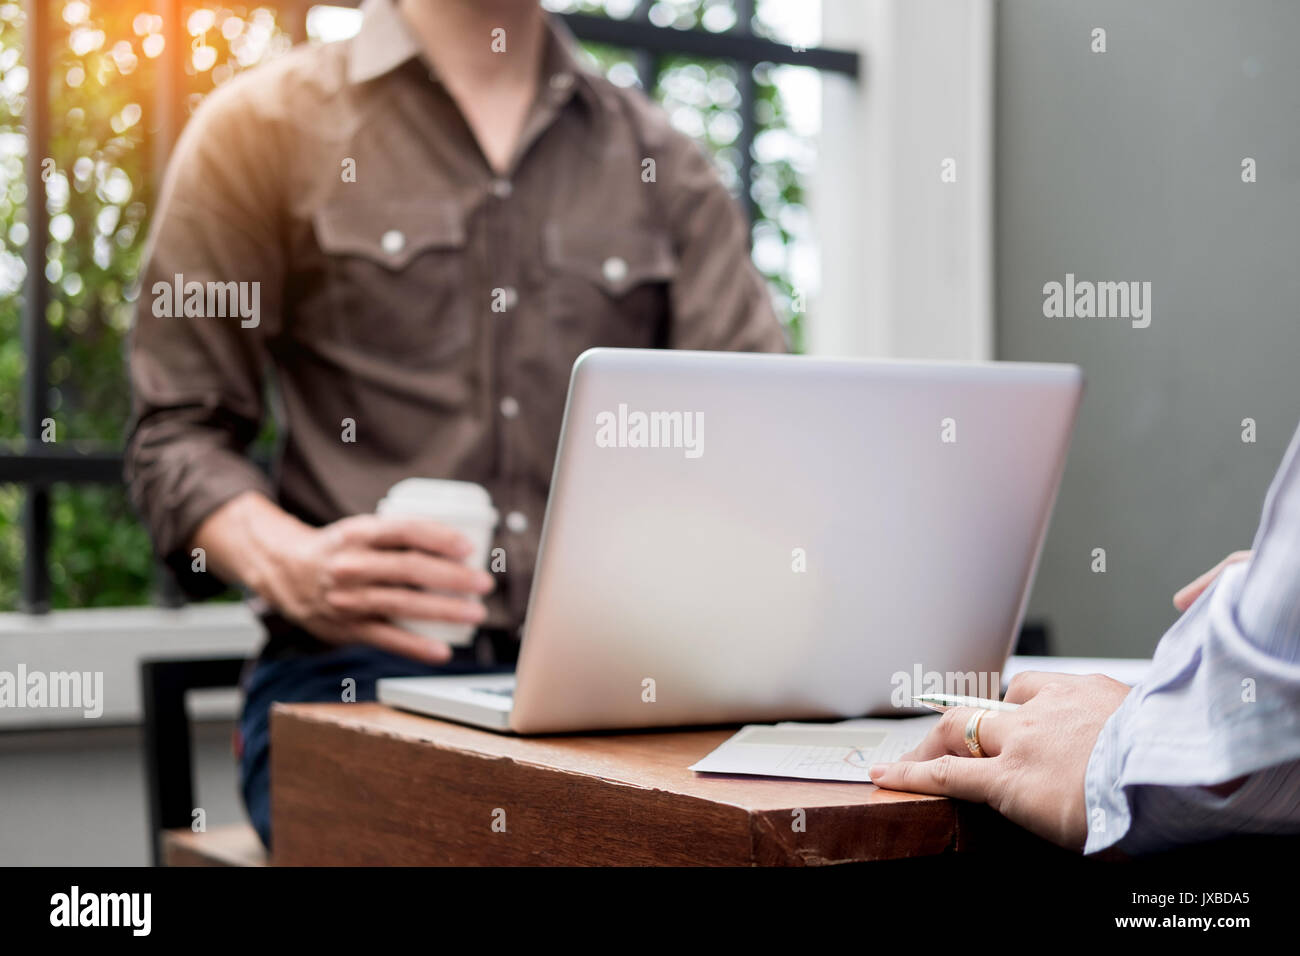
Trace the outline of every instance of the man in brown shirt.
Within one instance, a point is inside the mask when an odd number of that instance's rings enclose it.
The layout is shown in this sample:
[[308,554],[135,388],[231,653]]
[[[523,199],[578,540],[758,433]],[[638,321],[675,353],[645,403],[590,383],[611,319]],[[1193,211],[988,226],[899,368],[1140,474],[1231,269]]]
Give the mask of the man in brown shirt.
[[[134,416],[127,452],[127,483],[158,549],[192,594],[218,590],[210,573],[251,590],[268,626],[269,640],[247,683],[241,761],[246,803],[263,840],[269,839],[266,715],[272,700],[339,699],[346,677],[365,698],[377,677],[507,664],[516,654],[572,362],[586,347],[609,346],[776,351],[786,346],[764,285],[748,258],[747,226],[704,155],[643,97],[582,70],[571,38],[530,0],[366,0],[361,32],[348,42],[300,48],[221,87],[202,104],[178,144],[155,218],[131,348]],[[504,575],[464,566],[464,541],[429,519],[377,519],[370,514],[389,486],[411,475],[474,481],[487,487],[503,519],[495,543],[508,556]],[[480,623],[477,651],[465,657],[391,623],[396,617]],[[275,396],[282,441],[270,479],[246,457],[264,416],[268,393]]]

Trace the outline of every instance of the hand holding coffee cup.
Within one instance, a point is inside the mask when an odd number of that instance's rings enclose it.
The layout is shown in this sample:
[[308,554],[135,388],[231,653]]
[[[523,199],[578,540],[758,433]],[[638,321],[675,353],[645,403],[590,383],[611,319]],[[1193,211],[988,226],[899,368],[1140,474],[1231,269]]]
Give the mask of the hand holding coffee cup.
[[[419,486],[401,486],[382,509],[386,515],[357,514],[315,527],[288,513],[258,491],[247,491],[226,502],[203,522],[194,539],[208,553],[210,566],[227,580],[239,580],[263,604],[326,643],[343,646],[359,644],[431,664],[445,663],[453,653],[442,638],[467,639],[487,616],[482,597],[494,589],[494,577],[483,569],[495,517],[485,490],[461,492],[462,498],[414,495]],[[432,507],[430,501],[462,502],[462,508]],[[452,622],[449,629],[425,627],[432,622]],[[458,523],[458,528],[442,522],[441,517]]]
[[[435,479],[411,478],[396,483],[376,507],[376,514],[382,517],[414,517],[433,520],[452,530],[469,544],[463,560],[466,567],[485,575],[490,546],[498,516],[487,490],[477,483]],[[394,617],[393,623],[406,630],[453,647],[471,645],[476,628],[474,624],[455,621]],[[450,595],[455,592],[431,589],[432,593]]]

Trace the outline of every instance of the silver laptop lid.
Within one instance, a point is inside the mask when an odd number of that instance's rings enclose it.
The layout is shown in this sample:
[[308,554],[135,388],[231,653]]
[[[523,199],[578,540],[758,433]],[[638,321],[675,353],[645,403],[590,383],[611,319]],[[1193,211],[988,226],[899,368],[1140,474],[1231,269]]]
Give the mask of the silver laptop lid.
[[731,353],[595,349],[575,362],[524,633],[511,727],[524,733],[843,716],[889,711],[897,673],[998,671],[1012,648],[1062,472],[1083,380],[1075,366],[992,363],[919,363]]

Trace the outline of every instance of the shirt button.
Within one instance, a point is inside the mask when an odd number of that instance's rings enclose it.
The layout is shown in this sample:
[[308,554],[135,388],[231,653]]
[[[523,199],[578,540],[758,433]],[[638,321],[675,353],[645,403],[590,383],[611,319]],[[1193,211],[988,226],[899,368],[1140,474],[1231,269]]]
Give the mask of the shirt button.
[[404,248],[406,239],[403,233],[397,230],[389,230],[382,235],[381,242],[381,246],[384,251],[390,255],[394,255],[398,253]]
[[621,282],[626,278],[628,271],[628,263],[621,257],[614,256],[605,259],[602,265],[602,274],[609,283],[616,284]]
[[518,415],[519,409],[519,403],[513,396],[505,396],[500,401],[499,406],[501,414],[508,419],[513,419]]
[[503,199],[507,198],[512,194],[513,188],[510,181],[506,179],[495,179],[491,185],[491,193],[498,198]]
[[574,79],[572,75],[567,73],[560,73],[552,76],[549,82],[551,89],[558,92],[563,92],[568,90],[574,83]]
[[525,532],[528,526],[528,521],[525,515],[517,511],[511,511],[506,515],[505,522],[507,529],[512,532],[518,534]]

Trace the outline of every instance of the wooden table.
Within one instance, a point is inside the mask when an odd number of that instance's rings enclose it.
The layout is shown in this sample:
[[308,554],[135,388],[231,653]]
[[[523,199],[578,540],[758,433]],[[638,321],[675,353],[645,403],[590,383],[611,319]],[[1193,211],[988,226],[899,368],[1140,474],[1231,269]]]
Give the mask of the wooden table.
[[274,863],[281,865],[427,865],[431,864],[808,865],[904,858],[968,850],[1007,838],[1009,826],[987,810],[935,797],[886,791],[864,784],[698,775],[686,768],[733,734],[736,728],[524,738],[501,735],[394,710],[379,703],[275,705],[272,716],[271,771]]

